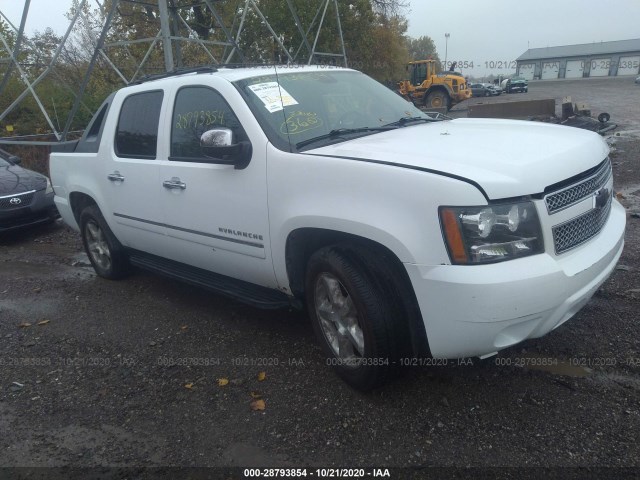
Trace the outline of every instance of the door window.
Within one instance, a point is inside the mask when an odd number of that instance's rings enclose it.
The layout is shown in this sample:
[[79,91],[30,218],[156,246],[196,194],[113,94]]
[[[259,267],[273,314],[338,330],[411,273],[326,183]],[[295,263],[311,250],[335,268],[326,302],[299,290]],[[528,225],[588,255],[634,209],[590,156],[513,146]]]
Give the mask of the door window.
[[233,133],[234,143],[248,140],[247,136],[235,114],[221,95],[217,92],[207,87],[197,86],[195,87],[185,87],[179,90],[176,97],[172,120],[172,127],[170,153],[170,160],[198,162],[206,158],[200,146],[200,138],[204,132],[218,128],[229,128]]
[[156,159],[157,141],[159,120],[163,97],[163,91],[151,91],[131,95],[124,100],[120,113],[115,142],[115,150],[118,157],[148,159]]

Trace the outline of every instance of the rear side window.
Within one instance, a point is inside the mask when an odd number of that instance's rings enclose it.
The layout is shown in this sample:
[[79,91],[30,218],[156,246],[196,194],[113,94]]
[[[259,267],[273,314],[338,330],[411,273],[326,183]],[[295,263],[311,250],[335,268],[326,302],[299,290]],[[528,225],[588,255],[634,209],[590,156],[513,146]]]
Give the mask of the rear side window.
[[108,110],[109,105],[105,104],[94,118],[86,138],[88,140],[95,140],[98,136],[101,130],[107,110]]
[[124,100],[120,113],[116,134],[115,145],[116,154],[120,157],[150,159],[156,159],[159,120],[163,97],[163,91],[153,91],[131,95]]

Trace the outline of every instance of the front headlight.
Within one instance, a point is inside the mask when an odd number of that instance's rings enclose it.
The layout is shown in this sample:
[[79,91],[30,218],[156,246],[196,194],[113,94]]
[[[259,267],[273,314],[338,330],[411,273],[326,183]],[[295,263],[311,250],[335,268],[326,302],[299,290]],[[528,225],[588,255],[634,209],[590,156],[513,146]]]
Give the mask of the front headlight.
[[54,190],[52,186],[51,182],[48,177],[47,180],[47,186],[45,191],[45,195],[52,193],[54,193]]
[[439,211],[442,230],[452,263],[457,264],[478,264],[499,262],[541,253],[544,251],[540,222],[534,204],[528,201],[515,203],[472,207],[440,207]]

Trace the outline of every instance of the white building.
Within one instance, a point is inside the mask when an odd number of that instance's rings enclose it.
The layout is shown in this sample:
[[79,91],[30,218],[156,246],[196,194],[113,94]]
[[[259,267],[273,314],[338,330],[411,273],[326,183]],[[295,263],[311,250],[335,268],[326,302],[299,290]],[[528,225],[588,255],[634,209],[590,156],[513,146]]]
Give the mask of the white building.
[[528,80],[539,79],[576,78],[634,75],[638,75],[640,71],[640,39],[625,40],[530,49],[517,58],[517,75]]

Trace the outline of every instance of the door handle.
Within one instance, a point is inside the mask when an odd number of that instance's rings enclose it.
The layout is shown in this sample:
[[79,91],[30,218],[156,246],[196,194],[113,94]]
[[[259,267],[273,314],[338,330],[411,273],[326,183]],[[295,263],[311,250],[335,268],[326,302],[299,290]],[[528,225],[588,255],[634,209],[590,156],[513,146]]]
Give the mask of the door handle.
[[167,188],[168,189],[176,189],[185,190],[186,188],[186,184],[182,182],[181,181],[178,177],[172,177],[171,180],[167,180],[163,181],[163,187]]
[[110,181],[115,182],[121,181],[119,182],[121,182],[125,180],[125,176],[121,175],[119,171],[116,171],[112,173],[107,175],[107,177]]

